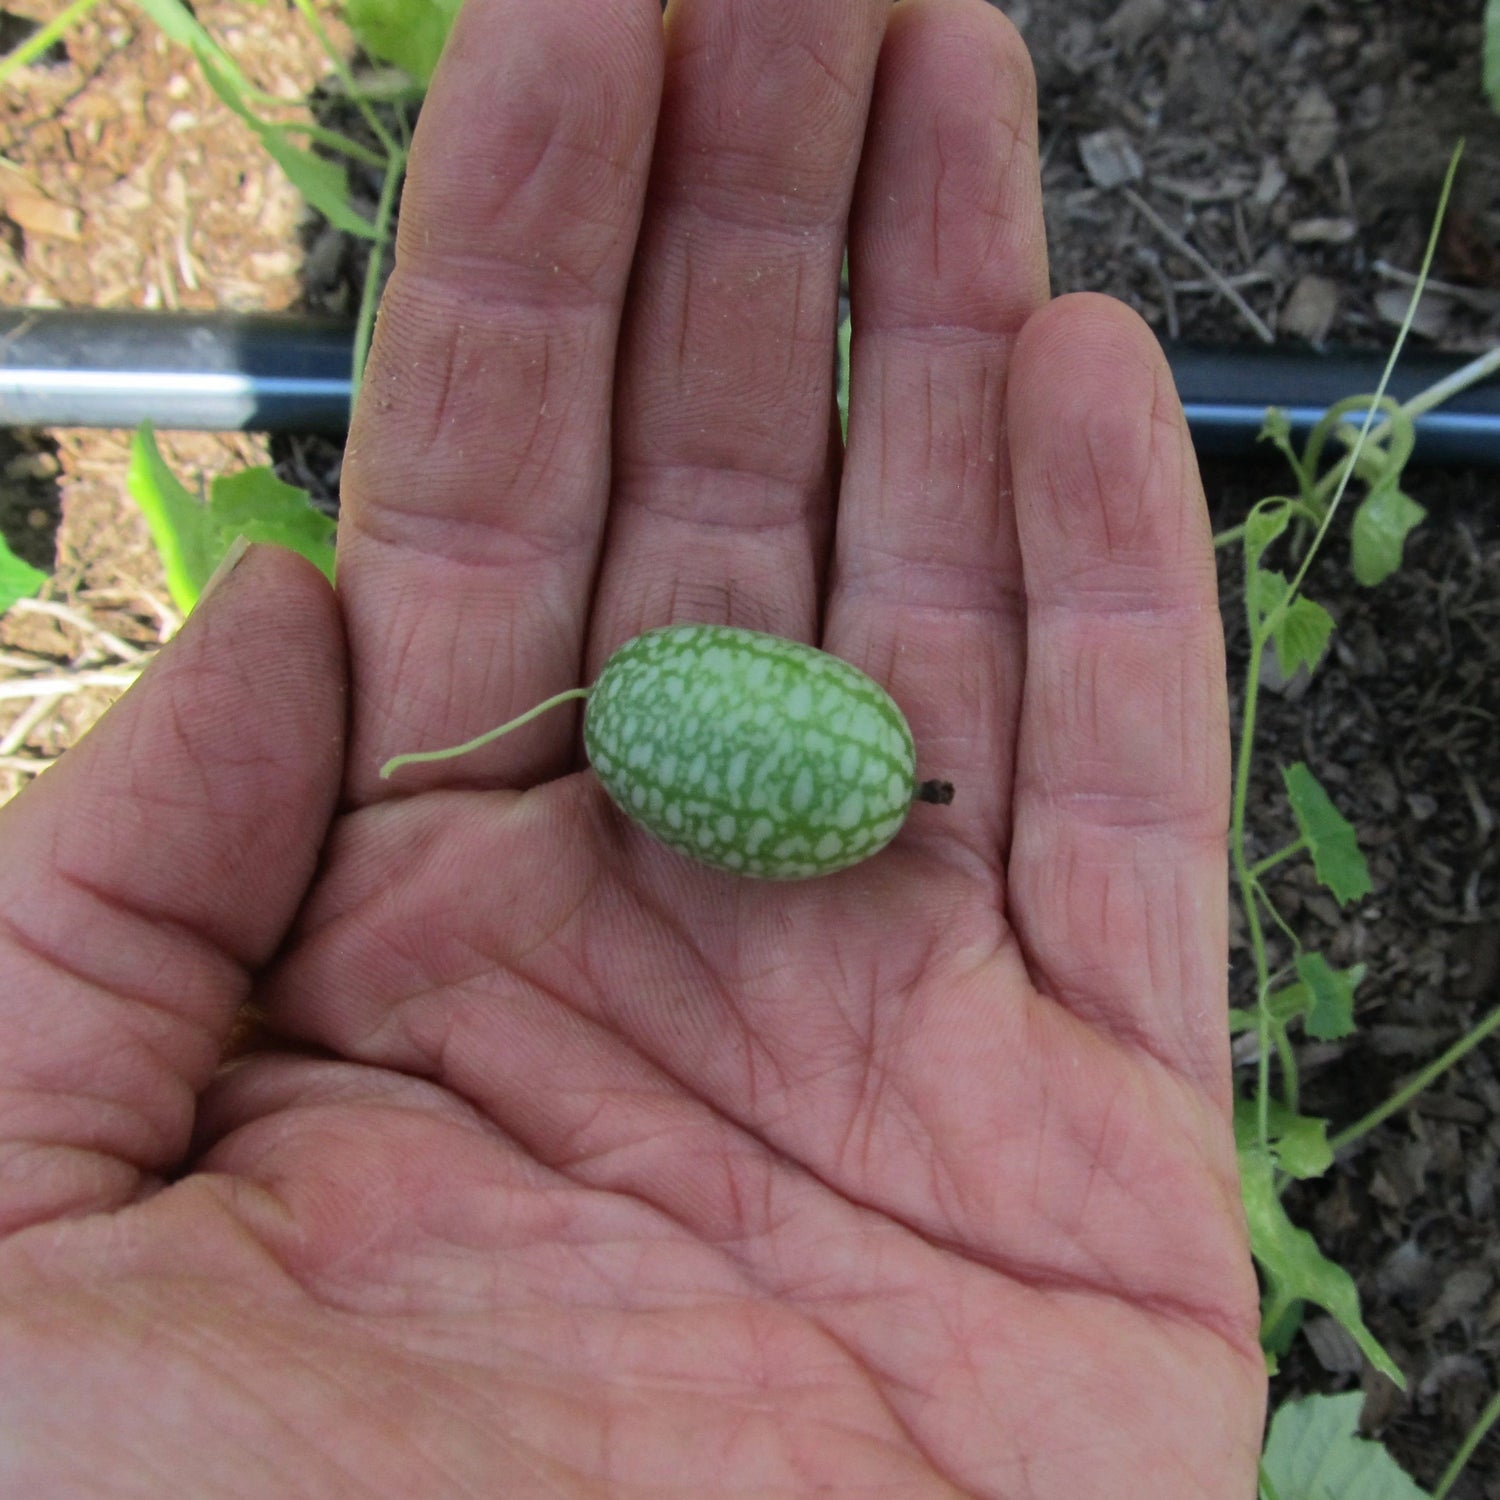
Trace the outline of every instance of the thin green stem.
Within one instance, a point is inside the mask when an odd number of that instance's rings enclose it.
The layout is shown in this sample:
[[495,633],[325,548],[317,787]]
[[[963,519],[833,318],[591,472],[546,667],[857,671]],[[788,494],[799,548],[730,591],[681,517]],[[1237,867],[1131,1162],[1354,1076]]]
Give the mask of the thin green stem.
[[1354,1142],[1402,1109],[1444,1073],[1500,1027],[1500,1007],[1496,1007],[1462,1038],[1416,1075],[1386,1101],[1331,1139],[1330,1144],[1335,1152]]
[[385,167],[388,157],[336,131],[309,122],[290,122],[278,127],[287,134],[303,136],[312,142],[332,149],[372,167]]
[[1444,1500],[1479,1445],[1500,1416],[1500,1389],[1497,1389],[1461,1444],[1433,1492],[1432,1500]]
[[[1465,390],[1500,371],[1500,345],[1474,359],[1400,404],[1400,412],[1413,421]],[[1390,433],[1391,419],[1385,416],[1370,429],[1369,440],[1376,443],[1382,440]],[[1338,474],[1337,467],[1323,476],[1318,488],[1322,494]],[[1340,463],[1349,463],[1347,455]]]
[[410,764],[436,762],[458,757],[477,749],[526,724],[555,707],[569,701],[588,698],[591,688],[573,688],[555,695],[515,718],[459,745],[436,751],[403,753],[393,757],[380,768],[380,777],[387,780],[397,769]]
[[1276,852],[1266,857],[1251,867],[1250,874],[1257,879],[1275,866],[1292,857],[1307,847],[1306,838],[1299,838]]
[[1383,398],[1410,331],[1425,283],[1430,273],[1462,151],[1461,143],[1455,150],[1449,164],[1418,276],[1417,291],[1412,297],[1353,447],[1348,455],[1334,470],[1340,477],[1330,502],[1314,537],[1283,599],[1269,614],[1265,623],[1268,631],[1276,627],[1297,596],[1314,559],[1318,552],[1346,491],[1360,453],[1370,436],[1377,413],[1377,405]]
[[1402,408],[1406,415],[1415,418],[1435,408],[1465,389],[1486,379],[1500,369],[1500,345],[1476,358],[1405,402]]
[[1269,1149],[1269,1093],[1271,1037],[1271,1018],[1268,1005],[1269,983],[1269,960],[1255,895],[1256,884],[1248,866],[1245,851],[1245,824],[1248,802],[1249,776],[1254,743],[1261,659],[1267,637],[1257,630],[1249,602],[1251,592],[1247,579],[1246,605],[1250,618],[1250,655],[1247,672],[1240,741],[1236,758],[1230,834],[1231,856],[1248,928],[1257,975],[1258,1013],[1258,1132],[1261,1149]]
[[73,24],[82,19],[96,4],[98,0],[74,0],[74,2],[0,59],[0,83],[12,73],[29,64],[44,53],[60,39]]
[[333,44],[309,0],[294,0],[297,6],[335,70],[348,96],[355,104],[389,157],[397,154],[400,148],[387,130],[355,81],[345,60]]
[[[1290,497],[1279,497],[1284,501],[1291,515],[1302,518],[1316,525],[1321,518],[1321,512],[1315,509],[1302,499]],[[1213,543],[1216,550],[1232,545],[1242,540],[1247,530],[1247,522],[1214,534]]]
[[1255,890],[1266,912],[1279,928],[1299,954],[1302,949],[1302,943],[1297,933],[1281,914],[1258,879],[1255,883]]
[[405,171],[406,151],[396,148],[387,162],[374,227],[374,239],[369,251],[356,325],[352,363],[350,406],[352,411],[359,395],[372,336],[381,283],[385,250],[389,237],[397,191]]

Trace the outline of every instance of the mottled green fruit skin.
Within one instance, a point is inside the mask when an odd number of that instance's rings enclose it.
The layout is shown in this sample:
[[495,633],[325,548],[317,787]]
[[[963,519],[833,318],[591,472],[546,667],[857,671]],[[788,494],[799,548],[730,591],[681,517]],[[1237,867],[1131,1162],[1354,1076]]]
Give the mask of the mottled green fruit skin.
[[583,731],[588,758],[614,803],[661,841],[702,863],[750,876],[783,881],[825,875],[860,862],[891,842],[910,811],[915,791],[915,749],[907,720],[883,688],[851,665],[812,647],[766,634],[727,626],[685,625],[652,630],[625,643],[607,660],[589,696]]

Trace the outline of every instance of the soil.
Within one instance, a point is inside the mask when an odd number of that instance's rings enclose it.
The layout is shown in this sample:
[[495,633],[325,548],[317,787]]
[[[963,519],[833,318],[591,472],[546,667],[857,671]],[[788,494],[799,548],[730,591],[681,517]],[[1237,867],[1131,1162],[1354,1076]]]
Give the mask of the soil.
[[[1500,342],[1500,122],[1479,91],[1479,0],[1006,0],[1036,57],[1055,290],[1101,289],[1134,304],[1164,337],[1387,346],[1402,313],[1450,153],[1460,136],[1468,143],[1414,347],[1476,352]],[[1358,829],[1376,889],[1342,910],[1299,859],[1278,867],[1271,889],[1286,923],[1336,967],[1366,965],[1351,1038],[1299,1044],[1303,1108],[1344,1127],[1363,1116],[1500,1003],[1500,474],[1431,468],[1408,473],[1406,488],[1428,511],[1399,574],[1374,591],[1352,582],[1342,528],[1307,583],[1338,623],[1328,656],[1313,677],[1262,693],[1250,815],[1252,858],[1274,853],[1293,833],[1278,768],[1305,760]],[[364,252],[313,216],[189,62],[133,10],[106,0],[0,94],[0,302],[25,305],[351,310]],[[1291,1189],[1289,1210],[1358,1281],[1368,1323],[1409,1376],[1406,1394],[1372,1373],[1316,1310],[1284,1358],[1273,1395],[1364,1389],[1364,1426],[1431,1488],[1500,1378],[1500,1237],[1495,1233],[1500,1127],[1500,1045],[1492,1036],[1409,1106],[1344,1151],[1326,1177]],[[0,799],[77,738],[177,623],[148,534],[124,491],[128,433],[0,431],[0,528],[17,551],[54,574],[45,601],[0,620],[0,690],[48,680],[67,689],[0,699]],[[287,0],[201,0],[194,10],[254,81],[287,103],[285,117],[349,123],[321,89],[331,69]],[[321,438],[163,433],[163,451],[191,484],[258,462],[336,503],[340,447]],[[1203,464],[1218,526],[1234,525],[1258,496],[1288,489],[1286,469],[1266,459]],[[1234,698],[1243,692],[1246,641],[1235,552],[1224,551],[1222,586]],[[1451,1493],[1455,1500],[1500,1500],[1500,1430],[1492,1431]],[[7,0],[0,42],[60,12],[61,0]],[[1242,931],[1231,964],[1237,1004],[1250,1002]],[[316,6],[338,47],[352,51],[332,0]],[[355,172],[356,205],[371,209],[379,184]],[[1235,1056],[1247,1085],[1255,1065],[1243,1042]]]

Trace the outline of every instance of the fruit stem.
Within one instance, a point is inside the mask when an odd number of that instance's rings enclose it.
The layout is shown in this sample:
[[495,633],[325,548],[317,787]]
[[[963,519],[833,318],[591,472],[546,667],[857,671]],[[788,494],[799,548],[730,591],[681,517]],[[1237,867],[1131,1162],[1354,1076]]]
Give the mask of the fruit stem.
[[955,793],[952,783],[942,780],[932,779],[921,782],[916,789],[914,800],[939,805],[948,805],[952,803]]
[[557,694],[511,720],[459,745],[440,750],[399,754],[386,761],[379,771],[380,779],[388,779],[394,771],[408,764],[440,761],[461,756],[481,747],[522,726],[562,703],[576,699],[587,699],[591,688],[574,688]]

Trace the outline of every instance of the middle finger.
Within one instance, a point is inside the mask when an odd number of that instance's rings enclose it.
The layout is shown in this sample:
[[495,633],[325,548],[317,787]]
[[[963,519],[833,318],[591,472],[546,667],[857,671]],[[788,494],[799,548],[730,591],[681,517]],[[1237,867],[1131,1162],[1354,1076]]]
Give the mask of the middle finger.
[[816,638],[819,587],[830,528],[833,482],[830,412],[838,277],[854,175],[889,0],[834,4],[821,0],[674,0],[667,12],[667,72],[653,169],[618,365],[613,501],[591,632],[591,671],[622,638],[681,618],[739,624],[809,640]]

